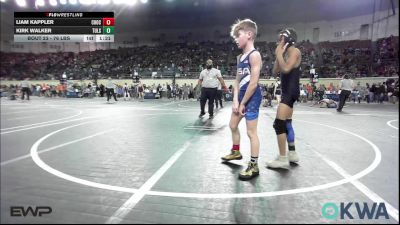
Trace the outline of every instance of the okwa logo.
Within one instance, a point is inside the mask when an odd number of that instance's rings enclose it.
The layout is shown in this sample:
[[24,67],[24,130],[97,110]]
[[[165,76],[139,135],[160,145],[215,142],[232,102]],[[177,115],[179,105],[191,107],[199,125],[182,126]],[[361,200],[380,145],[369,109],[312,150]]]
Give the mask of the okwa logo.
[[322,216],[327,219],[332,220],[339,218],[342,219],[354,219],[355,213],[352,214],[350,211],[351,208],[355,208],[358,215],[358,219],[380,219],[382,218],[389,219],[389,216],[387,212],[386,207],[384,203],[373,203],[372,205],[365,202],[361,203],[353,202],[344,203],[342,202],[339,206],[334,203],[330,202],[323,205],[322,210]]

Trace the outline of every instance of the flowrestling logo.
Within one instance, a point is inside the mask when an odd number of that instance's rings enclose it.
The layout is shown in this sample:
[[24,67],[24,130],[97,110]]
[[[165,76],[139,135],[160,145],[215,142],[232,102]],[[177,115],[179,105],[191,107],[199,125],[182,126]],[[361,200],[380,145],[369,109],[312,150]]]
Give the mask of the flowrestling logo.
[[[322,216],[327,219],[331,220],[340,219],[370,219],[368,220],[375,219],[389,219],[389,216],[387,212],[386,207],[384,203],[375,203],[369,204],[365,202],[361,203],[355,202],[350,202],[346,203],[342,202],[338,205],[329,201],[328,203],[324,204],[322,208]],[[350,213],[350,209],[355,208],[356,213]]]

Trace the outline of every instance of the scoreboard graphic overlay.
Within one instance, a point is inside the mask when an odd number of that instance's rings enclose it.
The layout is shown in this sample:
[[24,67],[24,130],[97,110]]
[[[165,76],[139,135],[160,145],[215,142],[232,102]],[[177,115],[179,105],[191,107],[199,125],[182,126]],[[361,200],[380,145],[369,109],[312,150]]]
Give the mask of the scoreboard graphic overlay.
[[114,12],[14,12],[14,42],[114,42]]

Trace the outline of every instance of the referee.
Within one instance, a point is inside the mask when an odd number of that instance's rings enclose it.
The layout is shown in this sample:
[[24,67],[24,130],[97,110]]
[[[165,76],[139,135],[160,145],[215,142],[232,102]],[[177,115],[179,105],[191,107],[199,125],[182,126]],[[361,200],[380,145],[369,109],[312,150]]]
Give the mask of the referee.
[[350,96],[351,92],[354,88],[353,80],[349,79],[349,77],[346,73],[340,83],[340,91],[341,89],[339,96],[339,105],[337,109],[337,112],[342,112],[342,109],[345,104],[346,99]]
[[206,69],[202,70],[200,74],[198,83],[201,88],[201,96],[200,100],[201,110],[199,117],[200,118],[202,118],[205,114],[205,105],[208,99],[208,107],[209,118],[211,119],[214,117],[213,112],[214,106],[214,102],[217,94],[217,90],[219,83],[221,83],[224,90],[226,89],[226,86],[221,74],[220,70],[213,68],[213,63],[211,59],[206,60]]
[[115,87],[115,85],[112,81],[111,77],[108,78],[108,83],[107,81],[106,85],[107,101],[108,103],[111,97],[112,96],[113,96],[115,101],[118,101],[116,97],[116,95],[114,91]]
[[21,100],[24,100],[25,93],[27,96],[27,100],[30,100],[30,84],[28,80],[29,80],[29,78],[25,78],[21,83],[21,89],[22,95]]

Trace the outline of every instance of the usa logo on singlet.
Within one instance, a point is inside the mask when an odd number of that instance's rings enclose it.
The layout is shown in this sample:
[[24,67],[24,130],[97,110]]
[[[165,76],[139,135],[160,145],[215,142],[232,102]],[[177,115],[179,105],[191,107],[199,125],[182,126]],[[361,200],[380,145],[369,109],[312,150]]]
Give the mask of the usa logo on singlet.
[[240,77],[240,81],[239,85],[240,89],[244,89],[247,87],[245,86],[250,80],[250,68],[248,67],[239,67],[238,69],[238,73]]
[[241,79],[245,76],[249,75],[250,73],[250,69],[247,67],[243,68],[238,68],[238,74],[239,74]]

